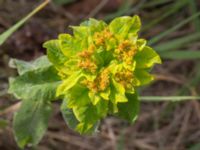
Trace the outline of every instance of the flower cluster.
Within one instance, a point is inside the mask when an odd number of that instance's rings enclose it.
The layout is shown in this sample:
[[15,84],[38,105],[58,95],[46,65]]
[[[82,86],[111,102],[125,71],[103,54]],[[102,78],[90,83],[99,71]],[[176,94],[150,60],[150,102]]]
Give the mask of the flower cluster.
[[[141,23],[138,16],[131,17],[126,16],[115,19],[108,24],[102,21],[91,19],[80,24],[80,26],[72,26],[73,31],[73,35],[67,34],[60,34],[57,40],[49,41],[44,44],[48,51],[47,52],[48,57],[58,71],[59,76],[62,78],[62,82],[57,89],[57,96],[63,97],[66,100],[65,107],[71,110],[77,120],[76,130],[82,133],[87,133],[93,129],[98,120],[109,114],[117,114],[126,118],[127,115],[132,116],[128,113],[124,114],[127,108],[120,104],[133,104],[137,99],[135,98],[137,86],[138,87],[148,83],[153,80],[153,76],[148,73],[149,71],[155,63],[161,63],[160,57],[157,54],[153,49],[146,45],[146,40],[138,38],[138,32],[140,29]],[[52,42],[56,43],[57,47],[53,49],[51,46]],[[56,56],[52,55],[52,51],[55,51]],[[136,109],[134,104],[131,109]],[[133,121],[134,117],[129,119]]]

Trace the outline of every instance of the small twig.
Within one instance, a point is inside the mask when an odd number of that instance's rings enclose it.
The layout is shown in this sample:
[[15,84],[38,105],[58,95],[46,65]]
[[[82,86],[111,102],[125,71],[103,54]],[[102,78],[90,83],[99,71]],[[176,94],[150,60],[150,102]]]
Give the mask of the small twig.
[[155,74],[157,75],[154,75],[156,80],[162,80],[167,81],[174,82],[178,84],[183,84],[184,82],[183,81],[172,76],[159,74]]
[[135,140],[133,141],[135,146],[139,149],[143,149],[154,150],[157,148],[155,147],[154,146],[149,144],[146,142],[144,141],[146,140],[141,139],[143,140]]
[[108,129],[108,134],[111,140],[111,142],[114,150],[115,148],[116,150],[116,144],[117,140],[116,142],[116,137],[114,133],[113,129],[110,124],[109,122]]
[[163,150],[163,146],[164,148],[163,143],[163,138],[164,138],[161,134],[159,129],[160,125],[159,123],[160,117],[161,116],[156,114],[158,113],[155,113],[153,117],[154,119],[154,125],[155,135],[156,141],[158,144],[158,148],[159,150]]
[[21,105],[21,102],[17,102],[19,103],[16,103],[12,105],[4,110],[0,112],[0,116],[3,115],[10,113],[12,113],[18,110]]
[[76,146],[80,147],[84,149],[90,150],[94,150],[96,148],[94,147],[83,142],[79,140],[77,140],[77,137],[75,140],[73,136],[65,135],[63,135],[56,133],[48,131],[47,134],[49,137],[54,139],[59,140],[64,142],[69,143]]
[[186,109],[185,114],[183,120],[181,124],[182,125],[179,131],[179,134],[176,139],[173,146],[173,150],[177,150],[178,147],[180,143],[182,138],[183,138],[184,135],[186,130],[187,130],[188,125],[188,121],[190,117],[191,113],[191,111],[190,107],[187,107],[187,111]]

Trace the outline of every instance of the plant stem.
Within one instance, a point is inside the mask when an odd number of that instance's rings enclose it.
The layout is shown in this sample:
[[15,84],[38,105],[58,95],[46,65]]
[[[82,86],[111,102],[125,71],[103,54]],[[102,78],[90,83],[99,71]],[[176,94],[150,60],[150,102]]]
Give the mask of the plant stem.
[[153,102],[151,101],[156,102],[170,101],[173,102],[181,101],[192,100],[200,100],[200,97],[198,96],[140,96],[139,99],[144,102]]
[[35,14],[46,6],[50,1],[51,0],[45,0],[44,2],[37,7],[31,12],[26,16],[14,25],[7,30],[1,34],[0,35],[0,45],[2,45],[11,34],[12,34],[21,26],[30,18]]

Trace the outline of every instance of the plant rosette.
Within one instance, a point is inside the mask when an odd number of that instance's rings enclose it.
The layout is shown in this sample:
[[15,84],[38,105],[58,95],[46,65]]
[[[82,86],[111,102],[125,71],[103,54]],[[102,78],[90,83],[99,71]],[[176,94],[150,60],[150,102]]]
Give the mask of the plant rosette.
[[[115,115],[127,120],[132,123],[136,120],[139,109],[139,102],[137,92],[137,88],[150,82],[155,78],[149,72],[155,63],[161,63],[160,57],[151,47],[147,46],[146,40],[138,38],[138,33],[141,26],[141,22],[138,16],[129,17],[129,16],[116,18],[107,24],[103,21],[92,19],[85,21],[78,26],[71,26],[74,35],[66,34],[60,34],[57,39],[45,42],[43,46],[47,49],[47,58],[44,56],[33,62],[29,63],[17,60],[12,60],[11,66],[16,67],[20,75],[19,77],[10,79],[10,93],[12,93],[18,98],[24,99],[23,103],[31,103],[27,101],[30,101],[39,103],[46,108],[50,101],[56,99],[64,99],[60,109],[68,126],[82,134],[91,133],[95,130],[100,120],[108,115]],[[17,113],[14,120],[15,132],[18,131],[18,127],[21,123],[16,119],[24,108],[22,103],[21,108]],[[24,87],[22,91],[18,88],[19,84]],[[43,114],[48,114],[49,107]],[[28,141],[33,141],[31,136]],[[18,140],[20,136],[16,136]],[[28,82],[28,79],[33,80]]]

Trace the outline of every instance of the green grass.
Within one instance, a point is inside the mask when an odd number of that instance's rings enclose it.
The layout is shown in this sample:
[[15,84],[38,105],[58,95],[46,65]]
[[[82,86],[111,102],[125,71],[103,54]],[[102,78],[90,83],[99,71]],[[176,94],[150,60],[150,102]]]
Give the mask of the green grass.
[[151,39],[149,42],[150,45],[153,45],[163,39],[169,35],[182,27],[193,20],[199,17],[200,16],[200,12],[198,12],[196,13],[184,20],[179,23],[171,28],[165,31]]
[[50,2],[49,0],[45,0],[44,2],[37,7],[31,12],[26,16],[14,25],[7,30],[1,34],[0,35],[0,47],[8,38],[9,37],[18,29],[29,19],[38,12],[42,9]]

